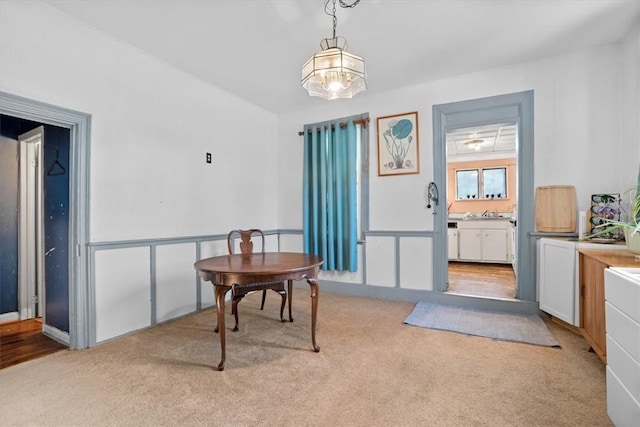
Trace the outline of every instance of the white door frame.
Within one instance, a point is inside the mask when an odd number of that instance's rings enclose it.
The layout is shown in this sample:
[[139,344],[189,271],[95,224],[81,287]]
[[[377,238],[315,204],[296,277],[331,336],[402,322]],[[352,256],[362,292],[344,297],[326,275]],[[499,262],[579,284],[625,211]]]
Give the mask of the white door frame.
[[43,214],[43,178],[41,164],[44,140],[44,127],[41,126],[19,136],[19,215],[18,252],[19,311],[20,321],[37,317],[44,317],[44,265],[43,261],[44,251]]

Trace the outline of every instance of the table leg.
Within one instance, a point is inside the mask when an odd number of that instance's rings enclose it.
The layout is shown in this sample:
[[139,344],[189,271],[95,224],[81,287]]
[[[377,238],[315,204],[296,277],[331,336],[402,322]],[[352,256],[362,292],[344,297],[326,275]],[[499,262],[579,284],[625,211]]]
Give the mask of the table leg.
[[224,305],[226,293],[232,288],[228,286],[218,285],[214,285],[216,305],[218,328],[220,337],[221,353],[221,360],[217,367],[217,371],[223,371],[226,355],[226,339],[225,316]]
[[310,286],[311,292],[311,307],[312,311],[311,316],[312,325],[311,323],[312,333],[312,343],[314,352],[319,352],[321,349],[317,346],[315,337],[317,316],[317,311],[319,294],[319,290],[317,280],[308,278],[306,280]]
[[289,321],[293,323],[292,312],[292,296],[293,284],[293,280],[288,280],[288,288],[287,293],[288,301],[289,317]]

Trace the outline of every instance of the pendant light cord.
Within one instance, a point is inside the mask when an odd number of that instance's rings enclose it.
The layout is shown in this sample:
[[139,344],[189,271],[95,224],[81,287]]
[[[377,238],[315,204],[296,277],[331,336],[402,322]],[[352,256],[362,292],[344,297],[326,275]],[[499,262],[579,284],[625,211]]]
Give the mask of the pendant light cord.
[[[337,20],[336,13],[336,0],[325,0],[325,13],[330,16],[332,16],[333,30],[333,39],[337,38],[336,37]],[[342,8],[353,8],[359,4],[360,0],[354,0],[354,2],[350,4],[346,3],[344,0],[339,0],[339,3]],[[328,10],[328,6],[330,1],[332,1],[332,9],[331,14]]]

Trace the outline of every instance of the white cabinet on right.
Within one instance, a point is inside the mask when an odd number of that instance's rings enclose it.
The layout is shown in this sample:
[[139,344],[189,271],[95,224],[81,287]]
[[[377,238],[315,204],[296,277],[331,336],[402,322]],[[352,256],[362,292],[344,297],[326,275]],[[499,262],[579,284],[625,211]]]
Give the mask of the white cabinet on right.
[[508,258],[508,234],[506,228],[498,230],[487,229],[483,230],[482,241],[482,260],[490,262],[511,262]]
[[565,238],[540,238],[537,243],[537,285],[539,304],[541,310],[573,326],[579,327],[580,323],[579,269],[577,253],[578,249],[621,250],[627,249],[624,244],[602,244],[576,241]]
[[543,238],[538,241],[538,272],[539,306],[541,310],[555,317],[575,326],[579,326],[579,316],[575,316],[576,258],[576,247],[575,242],[557,239]]

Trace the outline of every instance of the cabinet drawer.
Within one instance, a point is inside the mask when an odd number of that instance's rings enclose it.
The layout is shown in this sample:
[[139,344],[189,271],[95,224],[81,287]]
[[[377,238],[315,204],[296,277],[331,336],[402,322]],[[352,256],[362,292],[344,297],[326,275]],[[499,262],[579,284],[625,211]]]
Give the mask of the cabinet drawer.
[[636,401],[640,402],[640,363],[632,358],[610,335],[607,335],[607,366],[613,371]]
[[640,286],[627,277],[612,269],[605,270],[605,299],[614,306],[631,318],[636,322],[640,323]]
[[639,418],[640,420],[640,403],[634,399],[626,388],[621,382],[619,378],[608,366],[606,372],[607,404],[608,414],[616,427],[627,427],[636,426]]
[[620,347],[626,351],[635,361],[640,363],[640,325],[608,302],[605,302],[605,314],[606,334],[615,340]]

